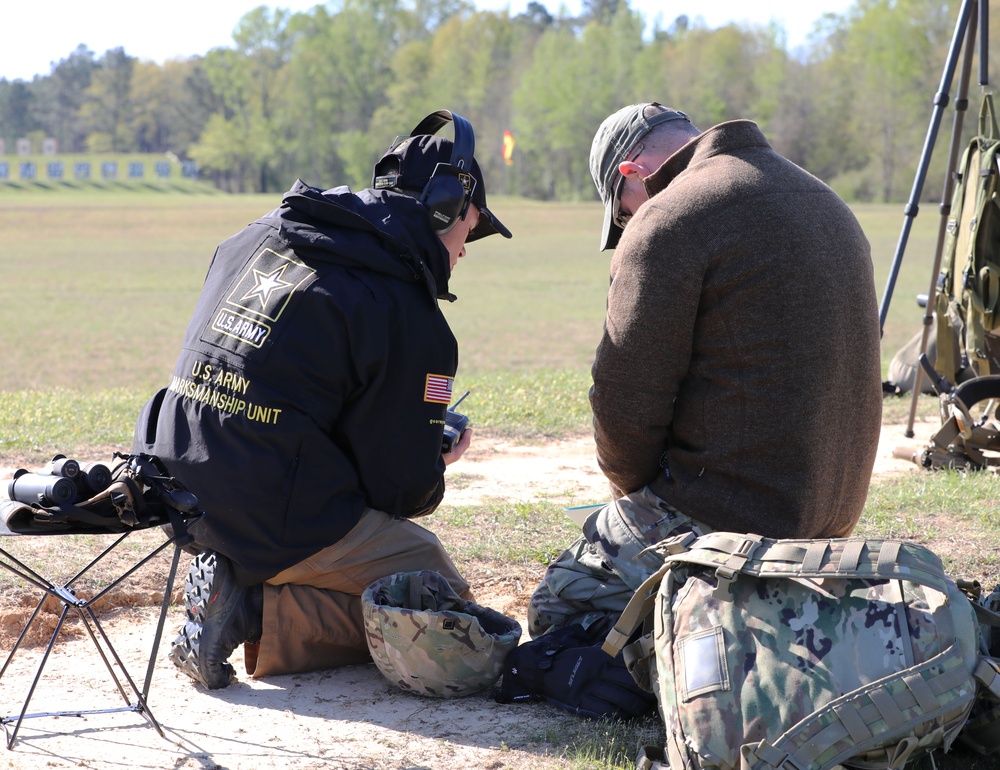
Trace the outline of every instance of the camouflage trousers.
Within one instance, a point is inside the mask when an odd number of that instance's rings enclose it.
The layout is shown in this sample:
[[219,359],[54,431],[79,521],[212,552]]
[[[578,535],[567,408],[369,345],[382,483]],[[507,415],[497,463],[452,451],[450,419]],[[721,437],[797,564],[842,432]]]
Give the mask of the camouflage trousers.
[[659,498],[648,487],[613,501],[592,514],[584,523],[582,536],[549,566],[543,579],[531,598],[528,609],[528,632],[534,639],[548,631],[572,623],[580,623],[586,627],[605,618],[617,619],[636,589],[662,565],[662,558],[654,553],[641,553],[645,548],[668,537],[692,531],[699,535],[711,532],[711,528],[686,516]]

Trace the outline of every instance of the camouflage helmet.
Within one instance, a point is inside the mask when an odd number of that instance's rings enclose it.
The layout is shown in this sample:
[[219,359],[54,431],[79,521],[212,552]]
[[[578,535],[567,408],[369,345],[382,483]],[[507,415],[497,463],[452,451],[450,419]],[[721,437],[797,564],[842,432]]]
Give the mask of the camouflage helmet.
[[399,572],[376,581],[365,590],[362,599],[366,638],[372,658],[383,675],[402,689],[434,697],[456,697],[480,692],[492,686],[501,674],[506,656],[519,643],[521,628],[517,621],[491,609],[460,598],[444,577],[435,571]]

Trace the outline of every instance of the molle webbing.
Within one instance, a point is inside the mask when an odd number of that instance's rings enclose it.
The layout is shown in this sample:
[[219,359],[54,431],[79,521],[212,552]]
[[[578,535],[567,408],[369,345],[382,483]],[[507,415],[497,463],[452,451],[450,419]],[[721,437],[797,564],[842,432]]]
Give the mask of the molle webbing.
[[640,586],[605,641],[604,650],[614,656],[624,647],[632,634],[653,610],[658,587],[667,572],[675,565],[687,563],[716,568],[719,596],[741,573],[757,577],[791,577],[907,580],[922,584],[942,593],[948,593],[947,581],[939,559],[928,550],[892,540],[859,539],[803,540],[767,540],[755,535],[715,532],[696,538],[689,534],[667,540],[652,548],[664,555],[664,566]]

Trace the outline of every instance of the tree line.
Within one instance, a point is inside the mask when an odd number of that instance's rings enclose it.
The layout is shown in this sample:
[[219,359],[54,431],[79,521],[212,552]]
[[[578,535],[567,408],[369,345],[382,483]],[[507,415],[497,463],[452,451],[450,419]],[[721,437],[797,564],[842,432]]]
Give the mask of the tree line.
[[[849,201],[905,201],[918,166],[955,30],[959,0],[858,0],[843,14],[827,14],[819,21],[806,44],[790,51],[781,25],[728,25],[714,29],[686,16],[649,27],[626,0],[585,0],[581,15],[552,14],[541,2],[531,2],[523,14],[477,10],[465,0],[336,0],[300,13],[260,5],[240,19],[231,46],[161,64],[139,60],[118,47],[99,56],[82,45],[31,81],[0,79],[0,135],[10,148],[19,137],[55,137],[61,152],[164,152],[196,163],[204,177],[232,192],[281,192],[297,177],[322,187],[349,183],[354,190],[369,185],[372,165],[396,134],[406,133],[427,113],[444,107],[467,117],[475,127],[478,159],[492,191],[549,200],[594,199],[587,161],[594,130],[605,116],[628,103],[654,100],[685,111],[703,129],[722,121],[745,117],[757,122],[779,152],[823,179]],[[973,77],[965,134],[976,130],[980,89]],[[927,180],[943,175],[948,147],[943,139],[934,153]],[[502,153],[505,130],[515,139],[509,164]],[[929,183],[924,197],[939,197],[942,188]],[[954,101],[958,76],[949,91]],[[944,136],[952,123],[941,121]]]

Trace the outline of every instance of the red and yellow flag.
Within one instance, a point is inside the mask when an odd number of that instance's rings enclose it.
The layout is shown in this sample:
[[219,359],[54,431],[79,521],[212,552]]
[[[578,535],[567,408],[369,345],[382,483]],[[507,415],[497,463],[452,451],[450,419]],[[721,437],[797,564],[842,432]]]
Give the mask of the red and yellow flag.
[[512,157],[515,144],[515,141],[512,134],[509,130],[505,130],[503,136],[503,157],[507,165],[512,165],[513,161]]

